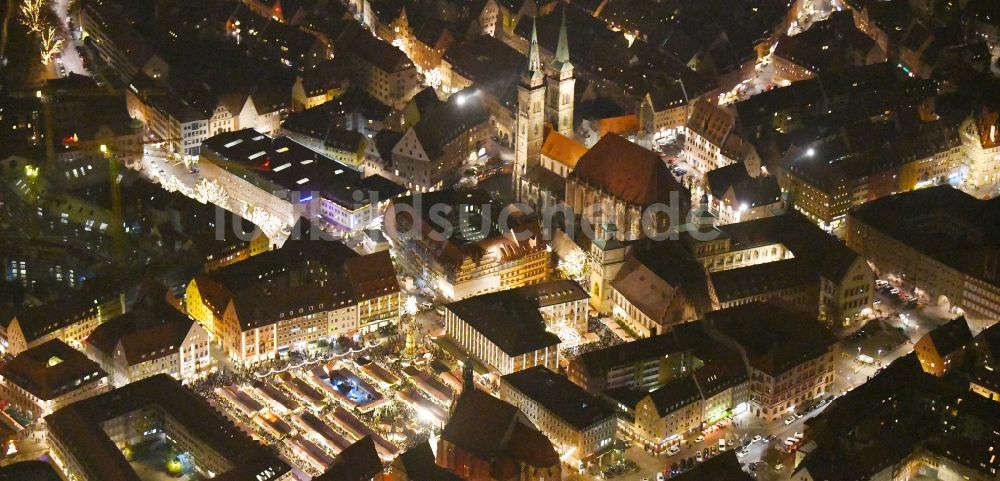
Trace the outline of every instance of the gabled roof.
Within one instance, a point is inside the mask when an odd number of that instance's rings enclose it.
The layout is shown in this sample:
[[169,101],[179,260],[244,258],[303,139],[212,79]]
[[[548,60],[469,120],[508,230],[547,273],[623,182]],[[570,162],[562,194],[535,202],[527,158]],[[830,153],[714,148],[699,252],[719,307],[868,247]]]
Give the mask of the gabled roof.
[[507,458],[537,467],[549,467],[559,464],[559,457],[550,441],[542,433],[530,426],[528,422],[515,406],[476,389],[472,389],[463,393],[453,405],[451,417],[441,433],[442,439],[482,460],[493,463]]
[[757,177],[751,177],[742,163],[731,164],[731,165],[709,171],[706,175],[707,186],[713,196],[719,199],[723,199],[731,188],[736,202],[746,205],[751,208],[757,206],[773,204],[780,201],[781,197],[780,187],[775,176],[761,175]]
[[299,240],[289,240],[281,248],[262,253],[195,278],[200,293],[218,315],[233,301],[242,327],[248,329],[276,322],[284,316],[298,316],[299,309],[336,309],[370,298],[392,294],[399,291],[390,257],[384,252],[361,256],[338,241],[311,240],[306,236]]
[[632,205],[647,206],[658,203],[671,206],[671,194],[678,195],[682,203],[689,202],[690,194],[668,171],[666,166],[657,154],[629,141],[617,134],[608,134],[601,138],[578,162],[571,177],[599,188],[612,196]]
[[398,456],[393,463],[393,468],[403,470],[407,479],[425,481],[461,481],[461,478],[445,468],[436,464],[434,454],[429,443],[425,441],[416,445]]
[[735,120],[734,116],[722,108],[703,100],[695,103],[690,116],[687,122],[687,128],[703,137],[714,145],[721,148],[725,143],[735,124]]
[[664,417],[697,401],[701,401],[701,395],[693,378],[688,376],[673,380],[649,393],[650,398],[654,404],[660,417]]
[[85,342],[108,356],[112,356],[116,347],[120,343],[128,365],[134,365],[169,355],[175,353],[191,329],[194,321],[164,303],[160,309],[134,310],[100,325],[91,333]]
[[705,460],[705,462],[698,465],[693,469],[680,474],[673,478],[678,481],[751,481],[754,479],[742,469],[742,465],[737,458],[735,450],[730,450]]
[[354,36],[348,49],[354,55],[365,62],[370,64],[381,70],[390,74],[413,68],[413,64],[405,54],[400,49],[368,32],[366,29]]
[[675,317],[682,314],[686,305],[698,313],[707,312],[713,304],[713,294],[709,280],[702,266],[677,241],[637,243],[629,252],[622,267],[612,283],[613,287],[645,314],[658,322],[683,320]]
[[936,350],[940,356],[945,357],[960,349],[969,345],[973,338],[967,322],[964,316],[960,316],[938,327],[927,334],[930,338]]
[[93,280],[88,282],[79,290],[70,292],[54,300],[38,306],[25,309],[15,313],[8,319],[3,320],[9,327],[9,323],[13,318],[17,320],[26,340],[30,343],[46,335],[76,322],[84,318],[97,315],[98,307],[111,301],[121,295],[116,285],[110,285]]
[[588,150],[585,145],[565,136],[554,130],[550,130],[546,136],[541,149],[541,155],[552,159],[571,170],[575,168],[579,160]]
[[454,94],[443,104],[423,116],[413,129],[420,143],[430,160],[437,160],[445,153],[447,146],[457,139],[483,124],[489,120],[489,114],[480,94],[473,89],[467,89]]
[[333,463],[328,468],[325,473],[312,479],[316,481],[368,481],[372,479],[384,469],[376,449],[374,440],[369,436],[365,436],[338,454]]

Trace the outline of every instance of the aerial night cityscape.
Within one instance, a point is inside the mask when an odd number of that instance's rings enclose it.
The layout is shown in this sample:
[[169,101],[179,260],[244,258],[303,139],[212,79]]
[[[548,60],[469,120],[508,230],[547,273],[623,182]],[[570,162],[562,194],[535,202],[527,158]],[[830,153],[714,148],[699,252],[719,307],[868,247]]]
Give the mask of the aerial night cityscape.
[[0,481],[1000,481],[1000,0],[0,0]]

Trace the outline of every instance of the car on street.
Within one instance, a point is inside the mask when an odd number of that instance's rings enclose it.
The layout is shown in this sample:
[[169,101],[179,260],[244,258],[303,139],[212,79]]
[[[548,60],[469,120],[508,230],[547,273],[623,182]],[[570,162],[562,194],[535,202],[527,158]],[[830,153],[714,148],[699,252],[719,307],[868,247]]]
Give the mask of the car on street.
[[667,456],[673,456],[677,454],[680,450],[679,446],[674,445],[669,448],[666,452]]
[[779,463],[775,465],[775,471],[781,471],[783,468],[784,470],[784,465],[781,463]]
[[700,435],[695,438],[695,443],[700,443],[704,441],[704,436]]
[[797,418],[793,415],[790,415],[789,417],[785,419],[784,423],[785,425],[789,425],[796,421]]
[[704,461],[704,458],[701,452],[699,452],[696,456],[696,462],[698,462],[700,463]]
[[804,437],[804,433],[800,432],[795,432],[793,436],[794,438],[798,440],[802,440]]
[[656,481],[664,481],[665,477],[663,472],[657,472],[656,475]]
[[718,449],[720,453],[725,451],[727,447],[725,439],[719,439],[718,445]]
[[756,435],[752,438],[752,442],[754,442],[755,443],[760,441],[763,440],[762,436],[760,435]]

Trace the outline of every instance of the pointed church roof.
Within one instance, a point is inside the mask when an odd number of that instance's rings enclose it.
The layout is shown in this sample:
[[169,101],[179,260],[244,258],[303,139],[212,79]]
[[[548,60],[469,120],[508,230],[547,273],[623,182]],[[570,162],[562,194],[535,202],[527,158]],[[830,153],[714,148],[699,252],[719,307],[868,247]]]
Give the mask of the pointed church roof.
[[568,70],[572,70],[573,66],[570,60],[565,8],[563,8],[561,15],[561,23],[557,47],[551,66],[555,71],[562,72]]
[[524,74],[524,79],[527,83],[534,84],[541,81],[543,77],[537,34],[537,23],[533,19],[532,31],[529,50],[527,69]]

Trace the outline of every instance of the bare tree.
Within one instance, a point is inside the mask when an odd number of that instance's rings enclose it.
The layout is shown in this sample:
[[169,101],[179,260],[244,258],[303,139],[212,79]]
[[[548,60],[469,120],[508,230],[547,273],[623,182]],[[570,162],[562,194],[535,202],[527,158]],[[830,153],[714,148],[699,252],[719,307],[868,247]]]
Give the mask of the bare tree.
[[48,26],[39,32],[40,42],[40,48],[41,60],[43,65],[48,65],[56,55],[62,51],[64,41],[61,37],[60,32],[54,27]]
[[47,27],[47,22],[44,13],[46,0],[23,0],[20,9],[23,24],[28,28],[29,32],[40,33]]

